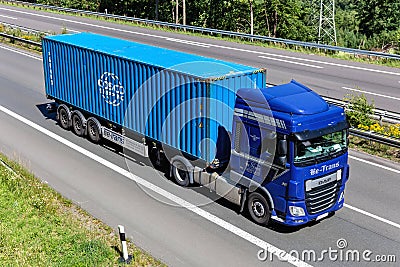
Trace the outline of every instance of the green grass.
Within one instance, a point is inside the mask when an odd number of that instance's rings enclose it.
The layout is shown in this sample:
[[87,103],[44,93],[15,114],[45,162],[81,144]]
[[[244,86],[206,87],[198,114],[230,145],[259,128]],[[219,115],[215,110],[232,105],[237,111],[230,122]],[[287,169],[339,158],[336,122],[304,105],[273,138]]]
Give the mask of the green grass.
[[[118,266],[119,253],[113,247],[120,247],[118,236],[111,228],[89,215],[77,206],[65,199],[46,184],[37,179],[30,173],[15,162],[11,162],[0,154],[0,214],[0,266]],[[159,266],[163,264],[128,242],[129,253],[134,256],[131,266]],[[9,167],[5,167],[2,162],[6,162]]]
[[253,41],[236,37],[230,37],[218,35],[204,34],[196,32],[187,31],[143,23],[134,22],[116,19],[101,17],[92,15],[71,13],[41,8],[37,8],[27,5],[21,5],[17,3],[13,3],[0,1],[2,3],[6,5],[23,7],[24,8],[33,10],[37,9],[51,13],[64,14],[64,15],[84,17],[102,21],[107,21],[115,23],[128,25],[170,32],[179,33],[184,35],[197,36],[204,38],[215,39],[251,45],[284,50],[308,54],[314,54],[340,59],[386,66],[400,68],[400,60],[396,60],[377,57],[369,57],[362,55],[356,55],[340,52],[338,53],[310,48],[306,48],[271,42]]

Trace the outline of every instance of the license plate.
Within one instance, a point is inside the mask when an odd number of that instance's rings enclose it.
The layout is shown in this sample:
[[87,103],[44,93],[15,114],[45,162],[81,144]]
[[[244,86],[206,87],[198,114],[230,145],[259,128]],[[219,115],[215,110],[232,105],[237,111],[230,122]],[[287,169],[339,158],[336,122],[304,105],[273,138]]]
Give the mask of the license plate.
[[317,217],[316,219],[317,221],[322,219],[328,216],[329,213],[325,213],[323,214],[322,214],[318,216]]
[[103,137],[108,140],[118,144],[122,146],[126,145],[125,144],[125,141],[124,136],[121,135],[112,131],[107,129],[108,128],[103,127]]
[[317,179],[311,180],[307,180],[306,183],[306,191],[309,191],[317,187],[322,186],[331,182],[337,179],[337,172],[334,173]]

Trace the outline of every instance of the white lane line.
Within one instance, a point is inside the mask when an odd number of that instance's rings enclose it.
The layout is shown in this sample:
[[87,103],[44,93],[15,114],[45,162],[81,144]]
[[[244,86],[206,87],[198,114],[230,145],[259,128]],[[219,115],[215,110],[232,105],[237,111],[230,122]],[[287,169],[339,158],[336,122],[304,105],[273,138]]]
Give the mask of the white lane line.
[[[373,214],[369,212],[363,210],[352,206],[345,203],[344,206],[352,210],[360,213],[375,219],[393,226],[400,229],[400,224],[396,223],[381,217]],[[379,164],[362,159],[349,155],[348,157],[351,159],[359,161],[376,167],[380,168],[396,173],[400,174],[400,170],[395,169]]]
[[69,32],[77,33],[81,33],[82,32],[70,29],[65,29]]
[[140,177],[135,175],[124,169],[110,162],[87,150],[40,126],[29,120],[6,108],[0,105],[0,110],[6,114],[31,127],[53,139],[91,159],[106,167],[147,188],[185,208],[188,210],[193,212],[207,220],[221,227],[239,237],[279,257],[283,260],[295,266],[312,266],[267,242],[216,216],[198,207],[175,195],[151,183]]
[[369,161],[359,158],[349,155],[348,157],[355,160],[368,164],[373,166],[387,170],[393,172],[400,174],[400,170],[399,170],[392,168],[379,164]]
[[18,18],[13,17],[4,15],[0,15],[0,17],[2,17],[10,19],[17,20]]
[[344,87],[341,88],[352,91],[359,92],[366,94],[368,94],[381,97],[397,100],[400,100],[400,98],[392,96],[385,95],[377,93],[371,92],[366,91],[354,88]]
[[[211,47],[225,49],[240,52],[250,53],[260,55],[271,56],[297,60],[302,61],[306,61],[315,63],[347,68],[360,70],[379,73],[400,76],[400,73],[367,68],[353,66],[341,64],[326,62],[315,60],[294,57],[282,55],[263,52],[249,50],[238,48],[230,47],[219,45],[205,43],[195,42],[197,46]],[[142,33],[133,31],[120,29],[111,27],[98,25],[71,20],[67,19],[54,17],[22,11],[3,8],[0,8],[0,10],[4,10],[17,13],[25,14],[33,16],[46,18],[60,21],[73,23],[92,27],[97,28],[128,33],[162,39],[171,40],[171,38],[169,37],[162,36],[151,34]],[[189,45],[194,45],[192,44],[186,43]]]
[[279,61],[291,64],[299,65],[315,68],[321,69],[324,68],[324,67],[313,65],[308,64],[304,63],[296,62],[282,59],[270,57],[262,56],[257,56],[260,58],[272,60]]
[[35,56],[31,54],[25,53],[21,51],[7,47],[3,46],[0,45],[0,48],[6,50],[25,56],[38,60],[42,61],[42,58]]
[[367,216],[375,219],[400,229],[400,224],[396,223],[378,216],[368,212],[352,206],[345,203],[344,206],[345,207],[357,212],[358,212]]
[[272,56],[284,58],[291,59],[308,62],[326,65],[328,65],[346,68],[361,70],[367,71],[380,73],[385,74],[395,75],[400,76],[400,71],[399,73],[395,72],[379,70],[361,67],[354,66],[341,64],[335,63],[327,62],[316,60],[301,58],[294,57],[290,56],[276,54],[272,54],[261,52],[259,52],[266,55],[270,55]]
[[166,40],[179,43],[187,44],[195,46],[197,46],[205,48],[210,48],[210,45],[209,45],[202,43],[191,41],[184,40],[180,39],[172,38],[167,38]]

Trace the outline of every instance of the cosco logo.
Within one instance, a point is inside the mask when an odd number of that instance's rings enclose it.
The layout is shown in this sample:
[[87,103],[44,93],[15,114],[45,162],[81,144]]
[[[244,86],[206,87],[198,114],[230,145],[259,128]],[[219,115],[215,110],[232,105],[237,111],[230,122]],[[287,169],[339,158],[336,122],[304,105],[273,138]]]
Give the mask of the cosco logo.
[[99,91],[106,103],[107,103],[114,106],[119,106],[124,99],[124,94],[125,94],[123,85],[121,83],[117,75],[108,72],[104,72],[98,80]]

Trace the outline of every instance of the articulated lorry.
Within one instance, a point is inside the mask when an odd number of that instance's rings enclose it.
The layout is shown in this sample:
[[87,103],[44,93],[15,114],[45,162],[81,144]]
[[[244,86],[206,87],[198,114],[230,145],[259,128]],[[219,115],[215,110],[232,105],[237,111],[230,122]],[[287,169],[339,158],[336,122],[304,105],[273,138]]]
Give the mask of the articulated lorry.
[[238,206],[240,212],[247,211],[256,223],[265,225],[272,220],[285,225],[295,226],[322,219],[343,207],[345,184],[349,177],[348,154],[348,123],[343,109],[327,103],[317,94],[305,86],[293,80],[289,83],[270,87],[266,87],[266,70],[132,42],[89,33],[80,33],[45,37],[43,41],[43,53],[45,88],[47,97],[54,100],[59,124],[63,129],[71,129],[76,135],[84,137],[95,143],[107,142],[149,158],[155,166],[168,166],[169,175],[181,186],[199,184],[208,188]]

